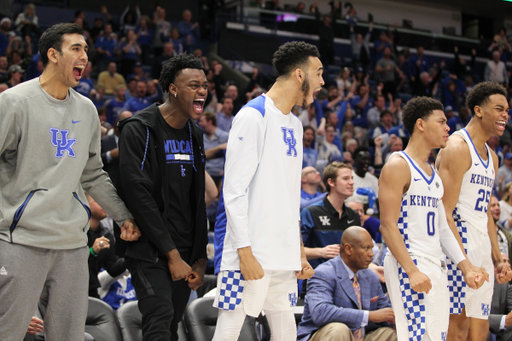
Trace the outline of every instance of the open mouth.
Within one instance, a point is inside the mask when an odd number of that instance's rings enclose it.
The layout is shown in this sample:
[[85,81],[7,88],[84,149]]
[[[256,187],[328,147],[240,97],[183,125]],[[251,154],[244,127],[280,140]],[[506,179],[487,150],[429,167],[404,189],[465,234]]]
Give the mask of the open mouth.
[[506,126],[506,122],[504,121],[497,121],[496,124],[497,129],[501,131],[504,131]]
[[193,105],[195,112],[199,114],[202,113],[205,101],[204,99],[197,99],[193,101]]
[[84,68],[83,66],[75,66],[73,69],[73,73],[74,77],[78,80],[80,80],[83,72]]

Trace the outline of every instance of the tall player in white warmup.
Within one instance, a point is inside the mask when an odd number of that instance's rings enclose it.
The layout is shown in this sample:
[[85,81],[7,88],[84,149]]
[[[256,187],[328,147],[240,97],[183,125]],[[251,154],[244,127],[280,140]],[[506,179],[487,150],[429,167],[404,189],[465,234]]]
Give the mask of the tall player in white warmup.
[[[505,89],[496,83],[484,82],[474,87],[467,96],[466,104],[473,116],[466,127],[454,133],[450,138],[445,149],[439,154],[436,164],[446,189],[443,199],[448,222],[459,243],[460,247],[474,265],[483,267],[490,274],[495,273],[497,282],[503,283],[512,279],[511,266],[502,259],[497,240],[497,234],[491,212],[488,208],[498,166],[498,157],[485,143],[492,135],[503,135],[508,117],[509,106],[507,102]],[[494,276],[478,290],[467,288],[460,280],[460,273],[456,266],[448,262],[450,298],[450,327],[447,340],[461,340],[481,341],[485,340],[489,329],[488,319],[492,299]]]
[[390,252],[386,256],[384,263],[386,281],[395,316],[398,340],[402,341],[445,340],[448,329],[448,294],[445,261],[446,255],[461,268],[468,285],[475,288],[481,286],[487,276],[485,272],[475,271],[458,246],[457,241],[448,226],[441,198],[444,192],[443,185],[440,177],[428,162],[431,149],[445,147],[449,129],[442,105],[439,101],[426,97],[420,97],[412,100],[404,107],[403,114],[404,125],[411,135],[407,148],[402,152],[394,153],[383,168],[379,182],[379,199],[381,210],[381,231]]
[[296,340],[296,329],[293,309],[297,301],[297,291],[296,278],[310,278],[314,273],[306,259],[301,240],[299,224],[300,200],[300,183],[302,163],[302,139],[303,131],[301,123],[291,112],[294,105],[306,107],[313,102],[313,95],[324,83],[322,76],[323,70],[316,47],[302,42],[292,42],[282,45],[274,55],[273,63],[279,75],[275,83],[267,93],[251,101],[238,112],[233,121],[227,146],[224,183],[215,226],[215,269],[218,274],[217,296],[213,305],[219,308],[219,316],[213,340],[237,340],[246,315],[257,316],[263,308],[270,324],[272,340]]

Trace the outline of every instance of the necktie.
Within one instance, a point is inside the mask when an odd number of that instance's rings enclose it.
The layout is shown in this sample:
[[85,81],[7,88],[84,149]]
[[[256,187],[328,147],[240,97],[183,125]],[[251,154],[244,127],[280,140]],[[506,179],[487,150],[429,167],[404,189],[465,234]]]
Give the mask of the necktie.
[[[359,309],[363,308],[362,307],[360,286],[358,281],[357,276],[354,275],[353,280],[352,286],[353,286],[355,294],[357,298]],[[359,328],[359,329],[353,331],[353,335],[356,341],[359,341],[363,340],[363,328]]]

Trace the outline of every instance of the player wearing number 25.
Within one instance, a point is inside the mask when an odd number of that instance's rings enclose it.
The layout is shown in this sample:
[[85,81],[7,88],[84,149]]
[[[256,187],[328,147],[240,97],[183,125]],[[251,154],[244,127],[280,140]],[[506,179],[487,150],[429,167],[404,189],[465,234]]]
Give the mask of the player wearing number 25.
[[[495,153],[487,146],[486,141],[493,135],[502,136],[508,119],[509,106],[507,102],[505,89],[497,83],[485,82],[477,85],[468,94],[466,104],[473,115],[467,127],[456,132],[451,136],[445,149],[439,154],[436,165],[445,186],[445,193],[443,200],[450,227],[457,239],[462,250],[473,264],[484,268],[490,274],[495,273],[498,283],[504,283],[512,279],[512,272],[509,264],[502,259],[497,239],[497,232],[491,212],[488,208],[498,164],[498,159]],[[478,290],[466,288],[463,282],[457,280],[460,272],[454,264],[448,263],[448,278],[454,280],[449,282],[450,296],[450,329],[448,335],[448,340],[485,340],[489,328],[488,319],[492,300],[494,276]]]
[[389,294],[395,315],[398,341],[428,339],[438,341],[445,340],[448,330],[448,294],[445,260],[446,255],[462,270],[466,282],[470,287],[479,288],[488,276],[483,270],[473,267],[465,257],[448,225],[442,200],[444,189],[440,176],[427,161],[431,149],[446,147],[449,129],[442,105],[439,101],[426,97],[412,99],[404,108],[403,113],[404,126],[412,136],[405,151],[392,154],[382,171],[379,183],[379,198],[381,210],[381,231],[390,252],[386,256],[384,262],[385,276]]

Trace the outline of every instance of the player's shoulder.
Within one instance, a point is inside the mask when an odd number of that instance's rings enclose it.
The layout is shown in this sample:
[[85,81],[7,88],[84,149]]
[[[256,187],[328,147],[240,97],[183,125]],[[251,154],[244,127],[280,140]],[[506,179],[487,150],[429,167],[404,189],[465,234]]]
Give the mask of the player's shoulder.
[[38,78],[36,78],[19,84],[4,91],[1,95],[1,101],[9,101],[14,103],[33,98],[41,95],[41,91],[38,91],[38,87],[40,87],[38,82]]
[[379,179],[379,186],[385,183],[392,185],[396,185],[401,186],[409,182],[411,174],[410,167],[403,154],[396,153],[387,161],[382,169]]
[[381,178],[383,172],[389,173],[398,172],[402,172],[409,171],[409,166],[407,161],[402,153],[394,153],[388,160],[385,164],[383,168],[381,174]]
[[469,148],[468,144],[462,136],[458,134],[452,134],[449,138],[446,145],[442,150],[443,153],[447,152],[448,153],[464,153],[469,155]]
[[436,160],[436,168],[440,170],[447,167],[451,169],[459,168],[460,170],[465,172],[470,167],[471,161],[471,154],[468,143],[464,139],[463,137],[457,134],[452,134],[449,139],[446,146],[442,149],[440,151]]
[[267,114],[266,101],[266,96],[262,95],[260,95],[247,103],[242,107],[235,117],[241,115],[239,114],[246,115],[254,115],[263,117]]

